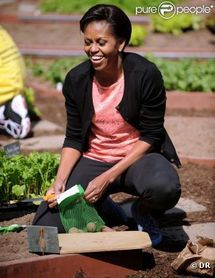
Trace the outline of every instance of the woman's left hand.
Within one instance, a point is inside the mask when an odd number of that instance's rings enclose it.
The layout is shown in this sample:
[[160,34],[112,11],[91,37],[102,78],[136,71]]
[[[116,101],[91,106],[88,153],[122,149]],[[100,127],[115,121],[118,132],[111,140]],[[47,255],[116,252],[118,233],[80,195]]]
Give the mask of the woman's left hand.
[[94,203],[98,201],[99,199],[103,194],[111,182],[110,183],[110,178],[109,174],[105,173],[103,173],[91,181],[88,185],[86,189],[84,194],[85,200],[91,203]]

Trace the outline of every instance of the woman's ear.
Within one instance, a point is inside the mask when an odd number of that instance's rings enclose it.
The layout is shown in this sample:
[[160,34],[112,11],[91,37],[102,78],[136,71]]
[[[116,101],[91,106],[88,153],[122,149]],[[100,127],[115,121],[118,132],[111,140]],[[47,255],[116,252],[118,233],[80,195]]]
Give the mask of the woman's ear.
[[125,40],[120,39],[122,40],[118,41],[120,42],[118,50],[120,52],[122,52],[125,46]]

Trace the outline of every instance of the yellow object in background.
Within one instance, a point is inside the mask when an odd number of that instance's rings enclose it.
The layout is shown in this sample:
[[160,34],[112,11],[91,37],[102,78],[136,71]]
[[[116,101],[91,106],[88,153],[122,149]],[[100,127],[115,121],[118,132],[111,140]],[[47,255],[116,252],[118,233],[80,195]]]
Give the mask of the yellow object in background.
[[24,87],[25,70],[25,66],[21,54],[18,49],[15,43],[11,37],[5,29],[0,25],[0,105],[1,105],[12,99],[15,96],[21,93]]

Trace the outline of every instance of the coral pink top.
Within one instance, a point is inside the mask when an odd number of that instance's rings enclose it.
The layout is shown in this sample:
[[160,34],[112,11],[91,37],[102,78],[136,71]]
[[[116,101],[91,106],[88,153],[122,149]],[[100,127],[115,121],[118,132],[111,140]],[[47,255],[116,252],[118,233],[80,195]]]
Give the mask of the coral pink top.
[[100,85],[94,77],[92,91],[93,98],[93,102],[95,113],[92,120],[91,133],[89,140],[89,150],[82,155],[84,156],[93,159],[106,162],[116,162],[120,160],[125,157],[128,152],[133,146],[135,142],[139,139],[139,132],[122,118],[121,114],[117,111],[116,107],[120,102],[122,98],[124,90],[124,75],[115,83],[110,86],[106,87]]

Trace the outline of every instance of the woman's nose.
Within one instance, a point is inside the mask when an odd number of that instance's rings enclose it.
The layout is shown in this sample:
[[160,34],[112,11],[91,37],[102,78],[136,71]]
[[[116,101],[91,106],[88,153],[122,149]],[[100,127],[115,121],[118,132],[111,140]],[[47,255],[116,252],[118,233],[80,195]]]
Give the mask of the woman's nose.
[[91,52],[94,53],[98,52],[99,50],[98,45],[97,47],[97,43],[93,43],[90,49]]

